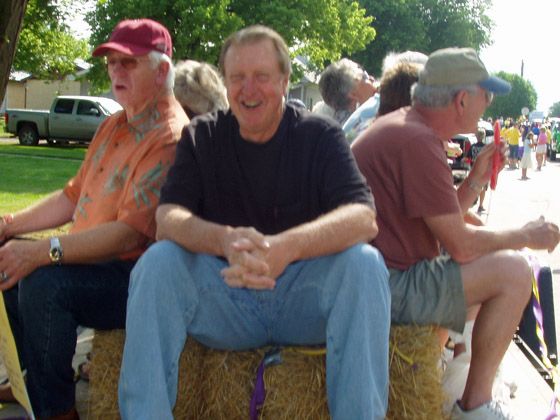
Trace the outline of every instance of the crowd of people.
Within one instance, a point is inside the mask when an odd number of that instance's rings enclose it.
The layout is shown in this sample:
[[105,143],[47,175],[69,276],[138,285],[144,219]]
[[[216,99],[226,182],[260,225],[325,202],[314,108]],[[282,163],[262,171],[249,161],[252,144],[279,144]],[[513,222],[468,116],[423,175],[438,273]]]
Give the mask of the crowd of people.
[[[119,408],[122,419],[171,419],[177,393],[178,361],[188,335],[208,347],[235,351],[269,345],[326,345],[327,399],[332,419],[382,419],[386,416],[389,390],[389,330],[391,324],[437,325],[460,333],[473,321],[471,367],[463,394],[452,407],[452,419],[510,419],[492,395],[492,381],[531,294],[531,271],[526,259],[516,251],[524,247],[553,250],[560,240],[559,227],[543,218],[504,232],[467,223],[469,207],[487,185],[494,154],[505,162],[507,150],[492,143],[480,148],[466,181],[455,189],[445,155],[454,150],[447,140],[457,133],[475,131],[477,122],[496,94],[508,94],[510,84],[489,74],[473,49],[447,48],[428,55],[410,52],[388,56],[379,84],[358,64],[346,59],[327,66],[319,84],[330,117],[311,113],[286,98],[292,68],[288,46],[276,31],[256,24],[236,32],[223,42],[218,68],[189,60],[172,65],[172,40],[166,28],[150,19],[120,21],[106,43],[99,45],[92,54],[105,58],[113,93],[125,110],[105,120],[96,134],[79,171],[64,188],[35,205],[0,218],[0,282],[36,418],[76,419],[72,362],[78,325],[102,329],[126,328],[126,336],[119,385]],[[46,240],[20,241],[12,237],[61,225],[71,221],[69,232]],[[10,398],[10,384],[1,387],[0,399]]]
[[[533,152],[535,153],[536,165],[536,170],[541,171],[543,166],[546,166],[547,157],[551,149],[554,136],[549,123],[541,123],[535,122],[531,123],[521,117],[518,121],[510,119],[504,121],[501,117],[502,124],[501,137],[504,138],[508,145],[508,152],[509,170],[521,169],[522,173],[521,180],[528,180],[527,170],[533,168]],[[558,133],[558,126],[554,126],[554,133]]]

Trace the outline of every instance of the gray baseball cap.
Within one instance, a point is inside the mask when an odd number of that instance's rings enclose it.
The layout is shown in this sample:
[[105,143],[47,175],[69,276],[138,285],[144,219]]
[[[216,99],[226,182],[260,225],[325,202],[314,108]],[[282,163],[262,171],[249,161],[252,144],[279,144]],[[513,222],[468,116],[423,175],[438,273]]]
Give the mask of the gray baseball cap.
[[424,67],[419,73],[419,79],[418,83],[428,86],[443,86],[477,84],[482,88],[495,94],[502,95],[509,93],[511,90],[511,86],[507,81],[495,76],[490,76],[485,66],[473,48],[445,48],[433,52],[429,57]]

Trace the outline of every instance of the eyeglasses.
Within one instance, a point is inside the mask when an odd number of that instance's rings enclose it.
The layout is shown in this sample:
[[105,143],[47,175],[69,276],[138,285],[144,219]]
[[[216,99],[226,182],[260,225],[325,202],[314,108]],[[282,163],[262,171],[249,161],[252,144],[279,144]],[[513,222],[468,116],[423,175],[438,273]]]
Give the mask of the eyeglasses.
[[137,67],[140,61],[144,61],[146,60],[141,60],[135,57],[123,57],[119,58],[113,57],[109,57],[111,58],[106,58],[106,65],[108,69],[114,68],[118,63],[123,68],[128,71],[133,70]]

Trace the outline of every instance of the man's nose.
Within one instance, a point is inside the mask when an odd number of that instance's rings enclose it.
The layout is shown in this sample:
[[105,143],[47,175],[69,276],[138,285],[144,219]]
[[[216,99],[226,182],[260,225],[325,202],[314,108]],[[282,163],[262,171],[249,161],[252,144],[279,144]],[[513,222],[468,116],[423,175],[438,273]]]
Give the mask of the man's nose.
[[246,77],[243,81],[243,88],[244,92],[251,92],[255,90],[255,88],[256,82],[254,77]]

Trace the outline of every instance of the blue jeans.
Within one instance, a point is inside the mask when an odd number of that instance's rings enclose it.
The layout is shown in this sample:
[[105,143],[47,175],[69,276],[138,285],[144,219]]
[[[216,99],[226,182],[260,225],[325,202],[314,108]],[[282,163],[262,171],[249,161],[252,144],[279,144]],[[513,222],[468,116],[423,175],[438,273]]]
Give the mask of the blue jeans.
[[278,280],[274,290],[260,291],[227,287],[219,272],[228,264],[225,260],[211,256],[192,253],[169,241],[163,241],[155,244],[143,255],[132,272],[127,313],[126,338],[119,387],[119,405],[123,419],[171,419],[177,393],[178,363],[187,335],[212,348],[231,350],[244,350],[270,344],[283,345],[306,345],[327,344],[327,384],[329,409],[333,419],[381,419],[385,417],[388,400],[388,346],[390,323],[390,296],[387,271],[381,254],[369,245],[359,244],[341,253],[290,264]]
[[18,283],[20,285],[3,293],[9,317],[22,363],[27,369],[27,387],[35,415],[40,418],[63,414],[75,406],[74,372],[72,366],[72,359],[75,352],[78,325],[100,329],[124,328],[126,312],[129,278],[134,262],[115,261],[102,264],[47,266],[38,269]]

